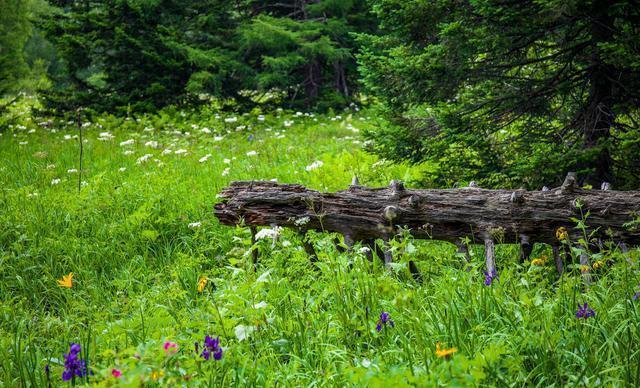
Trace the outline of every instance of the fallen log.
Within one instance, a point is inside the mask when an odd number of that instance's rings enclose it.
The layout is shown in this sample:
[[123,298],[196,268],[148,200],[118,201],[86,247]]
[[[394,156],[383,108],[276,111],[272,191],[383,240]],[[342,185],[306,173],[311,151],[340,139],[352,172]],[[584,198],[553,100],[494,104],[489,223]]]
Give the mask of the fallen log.
[[473,187],[454,189],[417,190],[404,188],[401,182],[394,181],[388,188],[368,188],[352,184],[348,190],[331,193],[323,193],[308,189],[301,185],[256,181],[233,182],[218,195],[222,201],[215,205],[214,215],[225,225],[274,226],[292,227],[302,231],[313,230],[342,233],[351,242],[356,241],[387,240],[397,234],[400,227],[408,229],[414,238],[441,240],[458,243],[465,237],[480,243],[523,243],[523,254],[528,254],[533,243],[545,243],[558,246],[556,231],[563,226],[572,240],[584,237],[584,231],[575,228],[576,221],[586,217],[587,232],[595,238],[609,239],[629,245],[638,245],[640,241],[640,230],[627,229],[624,224],[634,220],[640,213],[640,191],[587,190],[574,187],[575,180],[570,174],[562,187],[541,191],[511,190],[490,190]]

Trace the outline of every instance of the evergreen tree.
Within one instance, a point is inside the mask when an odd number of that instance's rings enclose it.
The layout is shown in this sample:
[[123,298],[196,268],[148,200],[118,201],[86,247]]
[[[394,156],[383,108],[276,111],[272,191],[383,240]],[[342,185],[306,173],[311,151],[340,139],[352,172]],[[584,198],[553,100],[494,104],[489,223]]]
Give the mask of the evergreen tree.
[[637,185],[640,154],[638,128],[640,93],[640,8],[636,1],[577,0],[569,1],[545,0],[440,0],[427,2],[415,0],[372,0],[373,7],[382,24],[383,36],[361,36],[366,48],[359,57],[364,79],[370,90],[386,102],[389,115],[397,125],[391,130],[382,130],[372,134],[377,152],[395,160],[428,161],[438,164],[444,175],[431,183],[444,184],[479,178],[489,185],[507,184],[537,187],[559,180],[565,171],[576,169],[592,186],[618,178],[618,187]]
[[62,86],[56,102],[60,105],[88,104],[98,109],[104,110],[118,107],[136,110],[152,110],[163,106],[197,98],[200,94],[231,95],[236,91],[232,80],[241,74],[243,66],[234,60],[232,41],[234,22],[230,2],[219,0],[189,1],[167,0],[108,0],[93,2],[80,2],[69,0],[55,0],[55,4],[61,10],[56,17],[43,23],[50,39],[55,42],[67,66],[67,78],[58,82]]

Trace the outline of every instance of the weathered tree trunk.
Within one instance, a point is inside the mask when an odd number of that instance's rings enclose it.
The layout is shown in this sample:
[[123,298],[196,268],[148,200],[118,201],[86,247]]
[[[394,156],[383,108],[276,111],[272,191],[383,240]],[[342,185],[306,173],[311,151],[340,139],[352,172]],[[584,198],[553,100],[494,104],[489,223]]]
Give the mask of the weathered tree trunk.
[[234,182],[220,193],[222,201],[216,205],[214,212],[222,224],[274,225],[341,233],[353,241],[369,241],[379,238],[387,240],[398,232],[398,227],[406,227],[415,238],[442,240],[455,243],[468,236],[477,243],[484,243],[489,239],[496,243],[520,243],[524,240],[527,244],[542,243],[557,245],[556,230],[565,226],[572,240],[583,236],[582,232],[574,228],[575,220],[590,212],[585,222],[596,238],[612,238],[618,242],[634,245],[640,244],[640,230],[628,230],[623,225],[640,213],[640,191],[586,190],[574,187],[575,177],[571,175],[560,188],[544,191],[508,190],[488,190],[477,188],[434,190],[421,190],[405,189],[401,183],[393,182],[389,188],[369,188],[353,185],[347,190],[331,193],[321,193],[298,185],[267,182]]

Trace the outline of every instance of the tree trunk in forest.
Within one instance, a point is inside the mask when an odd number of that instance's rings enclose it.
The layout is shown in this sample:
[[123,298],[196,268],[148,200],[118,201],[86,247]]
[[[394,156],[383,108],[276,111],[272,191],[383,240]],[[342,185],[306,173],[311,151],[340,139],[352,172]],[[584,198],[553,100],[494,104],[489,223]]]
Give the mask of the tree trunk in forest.
[[592,12],[593,17],[591,23],[592,49],[590,64],[589,80],[590,84],[588,101],[581,118],[584,135],[584,145],[587,150],[598,147],[602,147],[587,167],[594,171],[586,177],[585,182],[595,187],[602,181],[613,182],[612,161],[606,141],[610,138],[610,131],[614,121],[614,116],[612,110],[613,102],[613,85],[614,69],[604,61],[598,44],[611,41],[614,29],[613,20],[607,13],[608,2],[604,0],[594,1]]
[[394,181],[389,188],[368,188],[353,185],[347,190],[331,193],[322,193],[297,185],[268,182],[234,182],[220,193],[222,201],[215,205],[214,213],[222,224],[231,225],[242,223],[252,226],[278,225],[299,229],[342,233],[352,241],[387,240],[397,234],[401,228],[407,228],[415,238],[441,240],[455,243],[466,237],[478,243],[484,243],[488,238],[497,243],[519,243],[525,240],[527,244],[542,243],[557,245],[556,231],[561,227],[566,228],[570,239],[576,241],[583,236],[583,231],[573,228],[577,222],[571,220],[589,212],[586,224],[594,238],[613,239],[618,242],[635,245],[640,244],[640,230],[630,230],[622,225],[633,220],[640,212],[640,191],[586,190],[574,187],[575,179],[572,175],[561,187],[546,191],[506,190],[488,190],[476,188],[433,190],[421,190],[405,189],[401,183]]

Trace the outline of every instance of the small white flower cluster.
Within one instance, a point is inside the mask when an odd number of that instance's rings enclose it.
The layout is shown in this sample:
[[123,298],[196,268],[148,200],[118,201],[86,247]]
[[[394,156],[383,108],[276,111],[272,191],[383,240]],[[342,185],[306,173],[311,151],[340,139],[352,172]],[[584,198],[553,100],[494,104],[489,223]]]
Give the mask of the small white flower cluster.
[[294,223],[297,226],[302,226],[307,224],[308,222],[309,224],[310,218],[307,216],[303,217],[302,217],[295,220]]
[[224,121],[226,123],[233,123],[237,122],[238,118],[234,116],[234,117],[225,118]]
[[256,151],[250,151],[245,154],[248,156],[254,156],[258,155],[258,152]]
[[213,155],[211,154],[206,154],[206,155],[200,158],[199,161],[200,163],[204,163]]
[[306,166],[305,170],[307,171],[311,171],[316,169],[322,167],[324,163],[321,161],[314,161],[313,163],[307,166]]
[[261,230],[257,232],[255,236],[256,240],[260,240],[266,238],[271,238],[275,240],[279,237],[281,229],[283,228],[276,226],[273,228],[269,228],[261,229]]
[[152,157],[153,157],[153,154],[145,154],[137,159],[136,163],[138,164],[142,164],[146,162]]
[[134,139],[130,139],[125,141],[124,141],[119,144],[121,147],[124,146],[132,145],[136,142],[135,141]]
[[109,132],[101,132],[99,135],[98,140],[101,141],[107,141],[112,140],[115,136],[113,135]]
[[158,148],[158,142],[156,141],[147,141],[145,144],[146,147],[154,148],[154,149]]
[[193,222],[188,224],[188,227],[192,229],[200,228],[202,225],[202,223],[200,222]]

